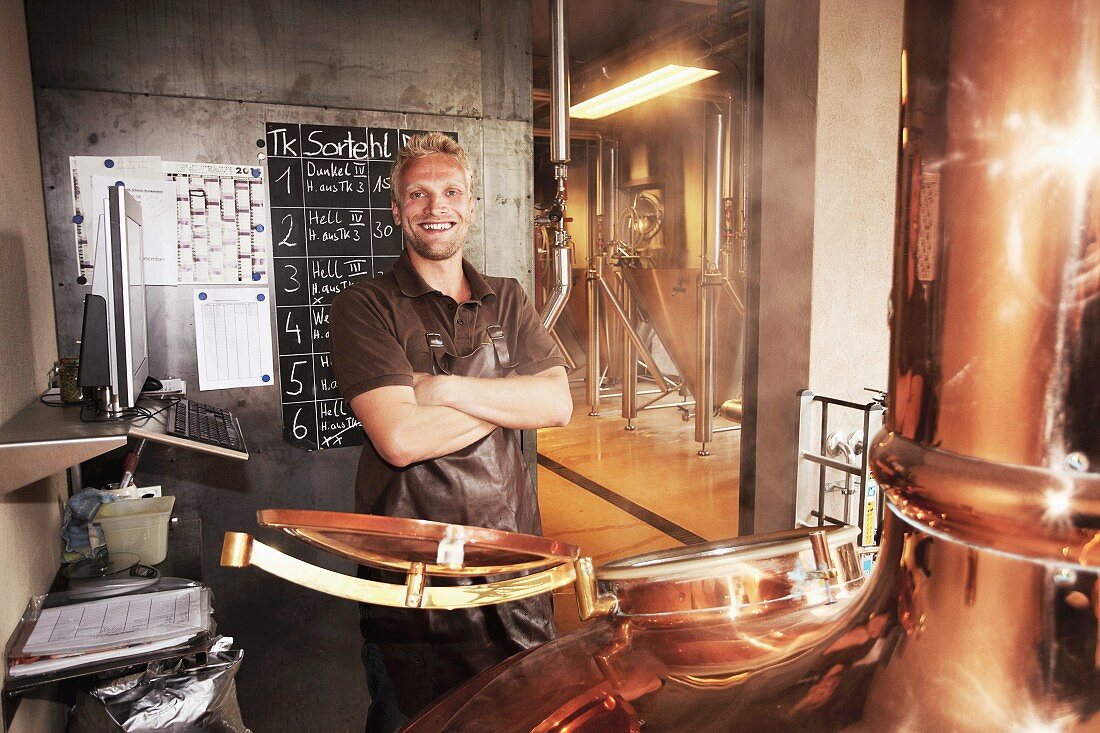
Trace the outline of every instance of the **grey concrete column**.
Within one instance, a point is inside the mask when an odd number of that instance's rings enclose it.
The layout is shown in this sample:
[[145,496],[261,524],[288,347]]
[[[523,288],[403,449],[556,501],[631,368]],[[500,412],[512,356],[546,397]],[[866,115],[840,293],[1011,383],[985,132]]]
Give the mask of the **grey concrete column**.
[[754,9],[763,13],[762,57],[755,58],[757,69],[762,63],[763,87],[754,97],[759,107],[752,111],[761,125],[751,164],[759,178],[759,200],[751,203],[747,257],[747,320],[745,398],[741,464],[740,535],[791,528],[795,521],[796,455],[799,410],[797,392],[808,385],[809,369],[814,222],[819,6],[818,0],[771,0],[755,4]]

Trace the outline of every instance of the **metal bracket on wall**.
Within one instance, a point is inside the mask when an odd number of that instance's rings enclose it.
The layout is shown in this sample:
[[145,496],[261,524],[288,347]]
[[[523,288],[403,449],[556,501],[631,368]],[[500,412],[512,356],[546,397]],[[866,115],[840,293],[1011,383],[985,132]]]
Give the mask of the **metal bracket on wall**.
[[[859,546],[862,554],[873,554],[876,550],[883,518],[884,506],[877,484],[869,469],[866,445],[872,432],[881,428],[885,414],[883,402],[875,400],[862,404],[815,394],[807,389],[800,392],[798,496],[804,496],[816,490],[817,506],[811,513],[818,527],[829,524],[851,524],[860,528]],[[830,429],[830,407],[861,414],[862,430],[849,433]],[[842,496],[843,507],[841,518],[826,513],[826,497],[830,492]],[[843,474],[842,481],[827,481],[827,473],[830,468]],[[857,495],[859,503],[852,503]]]

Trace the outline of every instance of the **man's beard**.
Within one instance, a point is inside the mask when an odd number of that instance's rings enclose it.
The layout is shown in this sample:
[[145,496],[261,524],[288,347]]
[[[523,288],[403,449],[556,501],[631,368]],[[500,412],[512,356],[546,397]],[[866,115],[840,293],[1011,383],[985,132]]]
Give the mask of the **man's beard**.
[[402,228],[406,244],[419,256],[423,259],[431,261],[443,261],[449,259],[461,250],[465,243],[466,238],[463,232],[457,231],[457,225],[453,236],[445,241],[434,243],[427,241],[421,237],[416,225]]

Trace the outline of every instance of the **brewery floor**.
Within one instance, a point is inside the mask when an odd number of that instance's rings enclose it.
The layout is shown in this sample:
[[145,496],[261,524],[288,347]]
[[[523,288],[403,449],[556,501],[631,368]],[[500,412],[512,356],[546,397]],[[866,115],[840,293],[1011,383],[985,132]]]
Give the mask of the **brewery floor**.
[[[599,416],[590,416],[582,387],[574,389],[573,420],[565,427],[540,430],[538,436],[540,505],[545,535],[580,547],[584,555],[592,557],[596,567],[611,560],[656,550],[735,536],[737,527],[740,434],[735,431],[716,434],[708,457],[697,456],[699,445],[694,440],[694,422],[684,422],[677,408],[640,411],[634,432],[625,430],[626,421],[620,416],[620,399],[602,399]],[[579,624],[571,585],[558,593],[555,603],[560,631],[568,631]]]

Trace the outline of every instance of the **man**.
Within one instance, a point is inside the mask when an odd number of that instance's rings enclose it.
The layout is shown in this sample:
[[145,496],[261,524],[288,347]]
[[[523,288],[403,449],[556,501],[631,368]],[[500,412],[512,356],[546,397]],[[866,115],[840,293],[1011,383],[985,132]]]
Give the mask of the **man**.
[[[470,167],[462,147],[441,132],[413,136],[399,153],[391,174],[394,219],[402,230],[407,248],[388,275],[351,285],[334,300],[330,316],[333,365],[342,392],[367,434],[356,480],[356,511],[540,534],[541,526],[534,486],[519,447],[519,430],[566,424],[572,408],[564,362],[516,280],[484,276],[461,257],[475,209]],[[530,600],[464,611],[412,611],[362,605],[363,655],[372,699],[367,731],[391,729],[446,691],[514,653],[552,638],[555,632],[548,593]],[[363,570],[372,578],[384,574]]]

